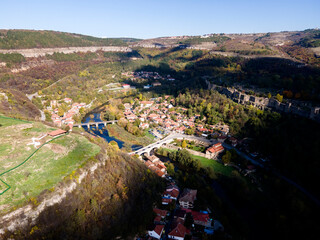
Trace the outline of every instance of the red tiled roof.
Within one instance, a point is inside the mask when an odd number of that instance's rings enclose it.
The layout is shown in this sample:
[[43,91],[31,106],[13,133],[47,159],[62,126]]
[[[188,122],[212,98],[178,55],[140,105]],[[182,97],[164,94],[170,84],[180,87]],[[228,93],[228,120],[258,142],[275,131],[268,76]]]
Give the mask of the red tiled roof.
[[164,228],[164,225],[156,225],[156,226],[154,230],[159,236],[160,236]]
[[164,195],[169,195],[174,198],[177,198],[179,194],[179,191],[175,189],[171,190],[173,191],[166,191],[165,190]]
[[154,222],[160,222],[162,220],[161,216],[156,216],[154,220]]
[[195,211],[192,211],[191,213],[193,217],[194,221],[199,221],[205,223],[207,223],[210,219],[209,215],[207,214]]
[[223,151],[224,149],[221,143],[216,143],[218,144],[215,144],[206,150],[212,153],[215,153]]
[[145,162],[145,165],[148,167],[153,165],[153,163],[149,160]]
[[161,176],[165,175],[165,173],[158,169],[157,168],[156,173],[159,177],[163,177]]
[[166,217],[167,215],[167,213],[168,211],[155,208],[153,208],[153,210],[156,214],[157,215],[161,217]]
[[53,136],[51,137],[56,136],[66,133],[67,132],[61,129],[57,129],[59,130],[55,130],[53,131],[48,133],[48,135]]
[[184,238],[187,231],[186,227],[184,226],[180,223],[178,223],[178,225],[167,235],[173,236],[180,237]]

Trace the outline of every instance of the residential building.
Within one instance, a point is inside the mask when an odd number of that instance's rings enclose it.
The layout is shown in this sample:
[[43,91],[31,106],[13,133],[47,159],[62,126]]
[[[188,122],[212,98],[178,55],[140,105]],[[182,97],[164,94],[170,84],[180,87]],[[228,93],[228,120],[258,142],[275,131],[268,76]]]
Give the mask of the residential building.
[[152,237],[156,239],[160,239],[164,229],[165,225],[155,225],[153,229],[148,231],[148,234],[151,238]]
[[211,227],[211,222],[212,222],[209,216],[209,214],[195,211],[193,211],[191,212],[194,222],[194,224],[200,225],[206,227]]
[[178,223],[176,227],[168,234],[168,238],[171,239],[180,240],[184,240],[185,236],[188,231],[186,227],[183,224],[179,223]]
[[185,188],[181,195],[179,199],[179,203],[181,207],[186,208],[193,208],[194,204],[195,199],[196,201],[197,190],[193,190],[191,189]]
[[58,130],[55,130],[51,132],[48,133],[49,136],[54,137],[61,135],[66,133],[67,132],[61,129],[56,129]]
[[124,84],[121,86],[125,89],[130,89],[130,85],[128,84]]
[[218,154],[224,151],[224,148],[221,143],[217,143],[215,144],[206,150],[206,158],[214,159],[215,158],[219,155]]

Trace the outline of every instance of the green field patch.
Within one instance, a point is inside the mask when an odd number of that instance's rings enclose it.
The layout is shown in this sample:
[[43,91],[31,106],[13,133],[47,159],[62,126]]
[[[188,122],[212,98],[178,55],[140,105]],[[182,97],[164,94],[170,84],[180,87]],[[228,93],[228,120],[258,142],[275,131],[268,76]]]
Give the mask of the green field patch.
[[[0,176],[0,192],[7,191],[0,196],[0,206],[6,206],[1,208],[0,213],[8,212],[13,207],[22,205],[31,198],[36,197],[44,190],[52,188],[59,182],[72,173],[89,159],[91,159],[101,150],[98,146],[88,141],[85,137],[74,134],[65,135],[50,142],[42,146],[39,150],[35,152],[36,148],[32,145],[27,145],[32,142],[32,137],[39,137],[52,130],[52,129],[40,123],[32,123],[26,124],[24,123],[20,125],[9,125],[6,127],[1,127],[0,136],[0,174],[13,168],[16,168]],[[52,138],[46,137],[44,139],[46,142]],[[9,190],[6,183],[12,187]]]
[[224,166],[224,165],[220,163],[215,160],[206,158],[204,157],[192,155],[193,158],[198,160],[201,162],[202,166],[207,167],[212,167],[216,173],[219,173],[226,176],[231,176],[232,171],[234,170],[232,167],[228,166]]
[[22,120],[11,118],[1,115],[0,116],[0,128],[1,128],[14,125],[26,123],[30,123],[30,122]]
[[[230,177],[232,173],[234,170],[233,168],[229,166],[225,166],[222,164],[213,159],[209,159],[204,157],[193,155],[191,153],[192,158],[197,160],[200,161],[201,165],[204,167],[212,167],[216,173],[217,173]],[[169,152],[177,151],[178,150],[174,150],[165,148],[164,149]]]
[[9,152],[11,149],[11,145],[9,144],[1,144],[0,147],[0,151],[1,153],[5,153],[5,154]]

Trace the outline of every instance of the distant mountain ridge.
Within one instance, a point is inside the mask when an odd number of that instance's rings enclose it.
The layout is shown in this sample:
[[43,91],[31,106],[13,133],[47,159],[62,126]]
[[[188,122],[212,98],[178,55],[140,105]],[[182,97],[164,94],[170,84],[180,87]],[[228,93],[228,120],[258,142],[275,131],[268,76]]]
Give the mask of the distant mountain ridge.
[[138,41],[138,39],[130,38],[100,38],[78,34],[62,32],[52,31],[20,30],[0,30],[0,49],[19,49],[42,48],[71,47],[78,47],[101,46],[127,46],[129,41],[130,42]]

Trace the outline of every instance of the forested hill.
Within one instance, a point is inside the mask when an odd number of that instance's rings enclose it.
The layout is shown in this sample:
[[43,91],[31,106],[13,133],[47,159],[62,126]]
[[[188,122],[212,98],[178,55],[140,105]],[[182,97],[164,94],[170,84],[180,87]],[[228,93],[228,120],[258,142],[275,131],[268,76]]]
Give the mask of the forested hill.
[[74,47],[97,46],[126,46],[128,42],[136,41],[136,39],[126,38],[97,38],[95,37],[77,34],[61,32],[51,31],[44,31],[22,30],[0,30],[0,49],[14,49],[37,48],[42,48],[65,47]]

